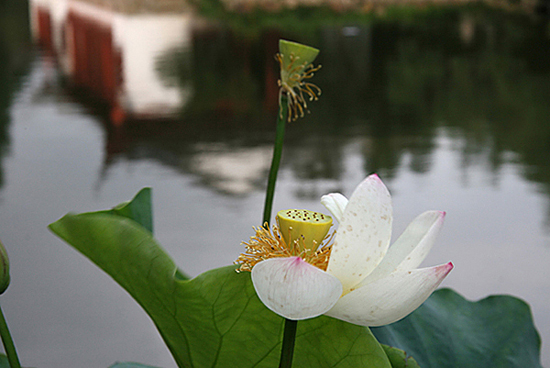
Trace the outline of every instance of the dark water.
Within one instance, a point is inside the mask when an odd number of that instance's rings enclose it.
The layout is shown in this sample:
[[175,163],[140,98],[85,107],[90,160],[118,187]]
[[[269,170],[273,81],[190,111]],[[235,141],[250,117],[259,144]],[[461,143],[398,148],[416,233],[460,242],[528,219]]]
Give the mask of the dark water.
[[425,18],[319,27],[303,35],[270,28],[250,36],[221,27],[209,27],[186,20],[174,22],[181,31],[177,38],[169,28],[152,42],[136,30],[155,30],[158,14],[147,17],[117,16],[134,37],[119,38],[127,106],[125,123],[115,128],[113,121],[120,122],[117,95],[107,88],[109,80],[88,79],[93,68],[73,79],[63,74],[63,53],[32,47],[25,7],[0,11],[0,237],[10,253],[13,283],[1,300],[25,367],[106,367],[120,359],[167,367],[175,366],[156,331],[140,308],[102,272],[46,230],[46,226],[67,212],[104,209],[132,197],[143,186],[153,186],[156,236],[184,271],[191,275],[231,263],[242,249],[239,243],[251,236],[251,227],[261,220],[264,187],[271,154],[277,99],[275,54],[279,37],[293,38],[322,49],[318,62],[324,65],[313,81],[324,90],[320,100],[311,104],[309,116],[289,125],[274,208],[306,208],[323,211],[318,197],[335,190],[349,195],[357,183],[370,172],[378,172],[393,194],[396,235],[419,213],[428,209],[447,210],[446,226],[425,265],[433,265],[452,260],[456,267],[444,283],[472,300],[499,293],[517,295],[530,303],[543,341],[543,364],[550,365],[546,343],[550,338],[549,275],[546,267],[550,259],[550,28],[535,18],[476,8],[439,11]]

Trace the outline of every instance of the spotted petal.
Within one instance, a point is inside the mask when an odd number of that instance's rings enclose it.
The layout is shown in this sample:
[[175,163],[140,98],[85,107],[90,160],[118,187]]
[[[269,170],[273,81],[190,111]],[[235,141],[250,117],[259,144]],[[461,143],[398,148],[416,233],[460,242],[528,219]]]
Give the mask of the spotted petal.
[[392,213],[391,197],[387,189],[378,176],[374,174],[366,178],[354,191],[343,213],[337,232],[328,266],[327,272],[337,277],[342,283],[344,292],[348,291],[374,270],[384,256],[388,247],[391,235]]
[[383,278],[361,287],[342,297],[326,315],[334,317],[354,324],[366,326],[379,326],[392,323],[406,316],[420,306],[431,294],[452,269],[454,265],[450,262],[439,266],[409,271],[397,271]]
[[431,249],[440,230],[443,224],[445,212],[439,211],[427,211],[416,217],[409,225],[398,239],[392,244],[384,258],[375,270],[356,286],[359,287],[363,284],[369,283],[386,276],[396,270],[411,270],[417,268],[425,258]]
[[259,298],[270,310],[288,319],[298,320],[316,317],[331,309],[342,294],[342,286],[338,279],[297,257],[289,257],[287,258],[272,258],[256,264],[252,270],[252,281]]

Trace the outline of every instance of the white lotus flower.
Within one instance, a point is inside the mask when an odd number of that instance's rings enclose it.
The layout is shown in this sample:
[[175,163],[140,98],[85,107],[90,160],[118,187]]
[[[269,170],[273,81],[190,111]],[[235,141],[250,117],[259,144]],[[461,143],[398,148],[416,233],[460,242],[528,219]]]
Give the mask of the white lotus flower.
[[278,215],[279,227],[256,229],[256,233],[247,244],[247,253],[242,254],[236,262],[241,264],[241,271],[251,271],[253,284],[260,299],[270,310],[288,319],[297,320],[312,318],[323,314],[355,324],[366,326],[378,326],[395,322],[412,312],[426,300],[451,270],[454,266],[451,262],[435,267],[417,269],[430,250],[443,223],[445,212],[429,211],[417,217],[391,247],[392,206],[389,192],[378,176],[374,174],[368,177],[357,187],[348,201],[343,195],[334,193],[322,197],[321,201],[340,223],[332,245],[325,245],[317,249],[328,231],[332,221],[329,216],[303,210],[280,211]]

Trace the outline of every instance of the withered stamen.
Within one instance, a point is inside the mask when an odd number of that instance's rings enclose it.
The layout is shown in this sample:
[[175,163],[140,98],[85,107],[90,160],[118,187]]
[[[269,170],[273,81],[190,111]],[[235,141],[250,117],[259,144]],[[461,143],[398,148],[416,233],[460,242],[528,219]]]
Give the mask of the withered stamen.
[[[294,121],[299,117],[303,117],[306,110],[309,113],[306,100],[304,97],[304,93],[308,96],[310,101],[317,100],[321,93],[321,89],[312,83],[304,82],[305,79],[312,78],[315,72],[319,70],[321,66],[314,67],[312,64],[302,64],[295,67],[295,64],[299,58],[292,54],[290,56],[290,64],[285,68],[288,75],[287,80],[278,80],[278,84],[280,88],[279,97],[279,101],[284,93],[287,95],[288,115],[288,122]],[[283,69],[283,55],[277,54],[275,57]]]

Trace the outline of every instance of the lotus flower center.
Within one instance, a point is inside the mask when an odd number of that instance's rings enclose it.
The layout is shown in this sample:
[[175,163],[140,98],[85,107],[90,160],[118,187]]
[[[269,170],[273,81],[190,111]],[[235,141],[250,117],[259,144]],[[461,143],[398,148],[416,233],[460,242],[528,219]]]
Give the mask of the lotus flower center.
[[267,259],[279,257],[299,257],[308,263],[325,271],[328,265],[332,247],[331,241],[335,231],[328,235],[332,222],[332,217],[312,211],[292,209],[281,211],[277,214],[277,226],[273,226],[271,230],[266,222],[263,227],[254,228],[255,233],[248,242],[242,242],[246,247],[245,252],[241,254],[235,262],[240,265],[236,272],[249,271],[258,263]]
[[280,232],[286,243],[294,255],[313,254],[326,237],[332,224],[332,217],[314,211],[304,210],[290,209],[277,212],[277,220]]

